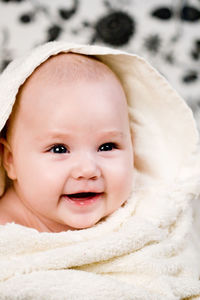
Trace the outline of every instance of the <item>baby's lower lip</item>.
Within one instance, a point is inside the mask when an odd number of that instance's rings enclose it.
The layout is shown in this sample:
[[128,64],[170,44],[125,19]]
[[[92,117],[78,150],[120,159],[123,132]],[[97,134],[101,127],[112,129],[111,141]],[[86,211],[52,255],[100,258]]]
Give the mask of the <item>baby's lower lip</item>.
[[70,202],[72,204],[79,206],[84,206],[91,205],[96,202],[100,199],[103,193],[77,193],[79,194],[63,195],[66,201]]

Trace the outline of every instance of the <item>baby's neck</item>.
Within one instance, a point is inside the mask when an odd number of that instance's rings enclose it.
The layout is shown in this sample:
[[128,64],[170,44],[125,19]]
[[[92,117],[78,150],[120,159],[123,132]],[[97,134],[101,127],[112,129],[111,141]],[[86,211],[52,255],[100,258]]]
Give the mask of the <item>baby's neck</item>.
[[51,222],[50,221],[36,215],[30,210],[25,206],[19,198],[14,188],[10,187],[0,199],[0,225],[4,225],[8,223],[12,223],[13,222],[20,225],[36,229],[40,232],[58,232],[65,231],[70,229],[72,229],[65,226],[67,225],[57,224],[51,224]]

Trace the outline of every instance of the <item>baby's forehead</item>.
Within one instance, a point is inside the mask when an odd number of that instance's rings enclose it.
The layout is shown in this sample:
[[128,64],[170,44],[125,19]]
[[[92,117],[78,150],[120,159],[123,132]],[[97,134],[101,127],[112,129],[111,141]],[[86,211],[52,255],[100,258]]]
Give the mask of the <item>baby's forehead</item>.
[[80,54],[70,53],[61,53],[51,57],[37,68],[29,78],[25,84],[26,85],[36,82],[41,82],[41,80],[47,82],[51,82],[52,84],[56,84],[62,82],[70,83],[77,80],[101,80],[107,76],[111,76],[116,78],[116,75],[112,72],[110,68],[95,58]]
[[[119,93],[124,100],[124,90],[119,80],[113,71],[104,63],[93,57],[80,54],[70,53],[61,53],[57,55],[52,56],[39,66],[35,70],[20,88],[15,107],[17,107],[16,111],[20,111],[28,114],[33,108],[38,110],[43,109],[45,105],[50,105],[54,103],[58,103],[62,93],[65,93],[67,102],[68,98],[67,95],[69,95],[70,87],[77,89],[81,89],[81,93],[85,92],[85,88],[89,86],[96,86],[96,83],[101,85],[102,91],[108,89],[111,91],[113,88],[117,87]],[[53,99],[52,96],[58,94]]]
[[[105,64],[94,57],[80,54],[70,53],[62,53],[52,56],[35,69],[35,70],[25,82],[21,87],[17,96],[17,106],[21,107],[26,106],[30,107],[30,98],[33,99],[35,94],[35,99],[33,105],[36,106],[36,100],[40,98],[42,102],[42,94],[48,92],[48,90],[61,90],[64,86],[65,90],[71,86],[78,88],[78,85],[83,83],[83,85],[88,82],[92,84],[99,82],[102,86],[103,90],[105,86],[104,83],[109,82],[110,88],[117,85],[120,90],[124,93],[124,90],[119,80],[114,72]],[[29,95],[33,95],[32,97]]]

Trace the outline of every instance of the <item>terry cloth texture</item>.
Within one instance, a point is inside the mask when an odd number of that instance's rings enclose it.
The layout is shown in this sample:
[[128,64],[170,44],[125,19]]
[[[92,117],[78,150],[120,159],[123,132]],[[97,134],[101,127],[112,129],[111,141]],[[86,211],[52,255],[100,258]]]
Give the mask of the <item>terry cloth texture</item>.
[[[132,128],[134,133],[134,148],[135,162],[132,194],[126,203],[111,215],[91,228],[57,233],[41,233],[34,229],[11,223],[0,226],[0,299],[47,299],[51,300],[64,299],[68,300],[77,299],[84,300],[107,299],[111,300],[122,299],[126,300],[141,299],[198,299],[200,295],[200,259],[197,244],[192,229],[192,213],[191,202],[195,194],[197,177],[194,171],[195,160],[193,156],[197,145],[198,137],[192,113],[184,102],[162,77],[146,62],[140,57],[104,47],[75,45],[62,42],[51,42],[35,49],[24,57],[11,63],[0,78],[0,130],[4,126],[11,112],[19,88],[37,67],[51,56],[61,52],[72,52],[95,56],[111,68],[120,79],[126,92]],[[5,187],[4,170],[1,166],[1,195],[4,191]]]

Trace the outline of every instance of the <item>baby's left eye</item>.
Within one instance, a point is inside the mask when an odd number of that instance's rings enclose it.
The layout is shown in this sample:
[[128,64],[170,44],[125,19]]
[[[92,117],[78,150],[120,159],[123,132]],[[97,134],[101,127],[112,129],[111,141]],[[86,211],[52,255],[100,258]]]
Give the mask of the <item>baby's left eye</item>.
[[112,150],[117,148],[116,144],[114,143],[105,143],[103,144],[99,147],[98,151],[112,151]]
[[69,153],[69,152],[65,146],[61,144],[56,144],[58,145],[54,145],[53,147],[50,147],[52,148],[48,151],[53,153],[56,154],[60,154]]

